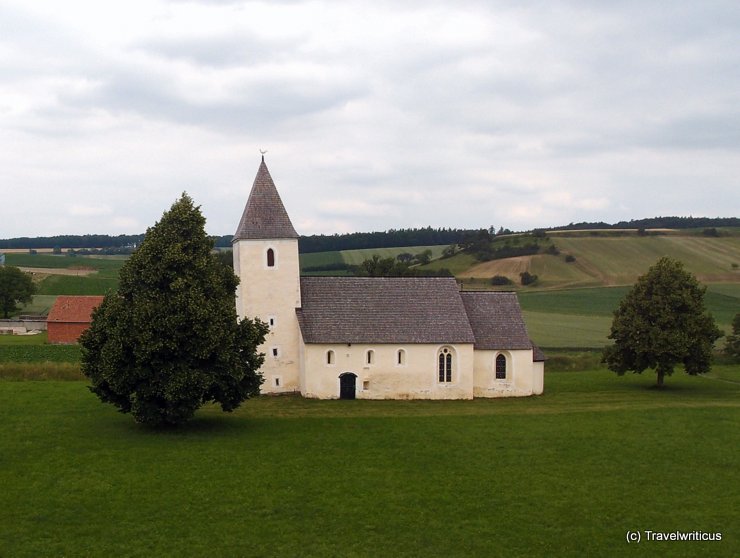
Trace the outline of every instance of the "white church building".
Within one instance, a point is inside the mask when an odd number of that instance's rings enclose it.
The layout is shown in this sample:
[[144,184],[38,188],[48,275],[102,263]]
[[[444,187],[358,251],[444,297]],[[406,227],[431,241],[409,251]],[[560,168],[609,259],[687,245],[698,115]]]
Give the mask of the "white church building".
[[299,393],[306,397],[329,399],[471,399],[475,397],[506,397],[542,394],[545,357],[529,338],[515,292],[461,292],[454,278],[426,277],[390,278],[352,277],[300,277],[298,238],[263,158],[233,241],[234,270],[240,279],[236,300],[238,317],[258,318],[270,326],[261,350],[264,354],[262,393]]

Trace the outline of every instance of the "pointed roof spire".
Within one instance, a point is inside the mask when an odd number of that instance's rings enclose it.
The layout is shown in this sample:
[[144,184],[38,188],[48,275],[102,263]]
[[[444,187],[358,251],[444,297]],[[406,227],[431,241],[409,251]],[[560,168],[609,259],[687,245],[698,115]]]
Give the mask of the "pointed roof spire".
[[292,224],[264,161],[264,153],[262,153],[262,159],[243,213],[233,240],[299,238]]

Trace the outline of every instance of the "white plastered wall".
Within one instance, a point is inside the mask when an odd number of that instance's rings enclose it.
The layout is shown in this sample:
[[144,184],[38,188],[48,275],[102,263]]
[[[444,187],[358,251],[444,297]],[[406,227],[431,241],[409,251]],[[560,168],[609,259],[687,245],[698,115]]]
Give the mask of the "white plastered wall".
[[[381,345],[365,344],[305,344],[304,349],[304,370],[301,390],[304,396],[325,399],[339,398],[340,374],[351,373],[356,374],[356,398],[361,399],[473,399],[473,344],[397,344]],[[438,353],[444,346],[453,351],[453,382],[438,382]],[[327,353],[331,349],[334,353],[334,364],[327,364]],[[405,352],[403,364],[398,365],[398,352],[402,348]],[[373,350],[373,363],[367,364],[367,350]]]
[[[536,363],[532,362],[533,352],[530,348],[529,350],[475,350],[475,376],[474,393],[475,397],[511,397],[526,396],[542,393],[543,377],[544,368],[543,363]],[[507,360],[507,379],[496,379],[495,370],[495,361],[498,354],[503,354]]]
[[[295,309],[300,306],[299,262],[297,240],[293,239],[274,240],[239,240],[233,244],[235,273],[241,278],[237,288],[236,303],[238,317],[258,318],[268,324],[271,318],[274,322],[259,351],[265,354],[265,360],[261,370],[264,380],[261,389],[262,393],[300,392],[299,370],[300,366],[299,339],[299,330]],[[273,249],[275,266],[267,267],[267,250]],[[273,349],[277,349],[277,357],[273,353]]]

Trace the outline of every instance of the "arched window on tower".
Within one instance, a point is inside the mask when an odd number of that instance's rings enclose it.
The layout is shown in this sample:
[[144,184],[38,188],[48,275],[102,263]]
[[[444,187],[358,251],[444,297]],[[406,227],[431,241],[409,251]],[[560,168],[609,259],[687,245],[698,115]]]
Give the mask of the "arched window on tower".
[[267,265],[267,267],[274,267],[275,265],[275,254],[273,249],[272,248],[268,248],[266,255]]

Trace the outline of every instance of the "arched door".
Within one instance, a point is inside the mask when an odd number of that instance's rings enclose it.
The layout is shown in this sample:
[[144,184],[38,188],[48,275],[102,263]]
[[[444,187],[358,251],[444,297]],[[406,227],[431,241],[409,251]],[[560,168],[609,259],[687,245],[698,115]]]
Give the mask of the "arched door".
[[356,391],[356,382],[357,376],[353,373],[346,372],[340,375],[340,399],[355,399]]

